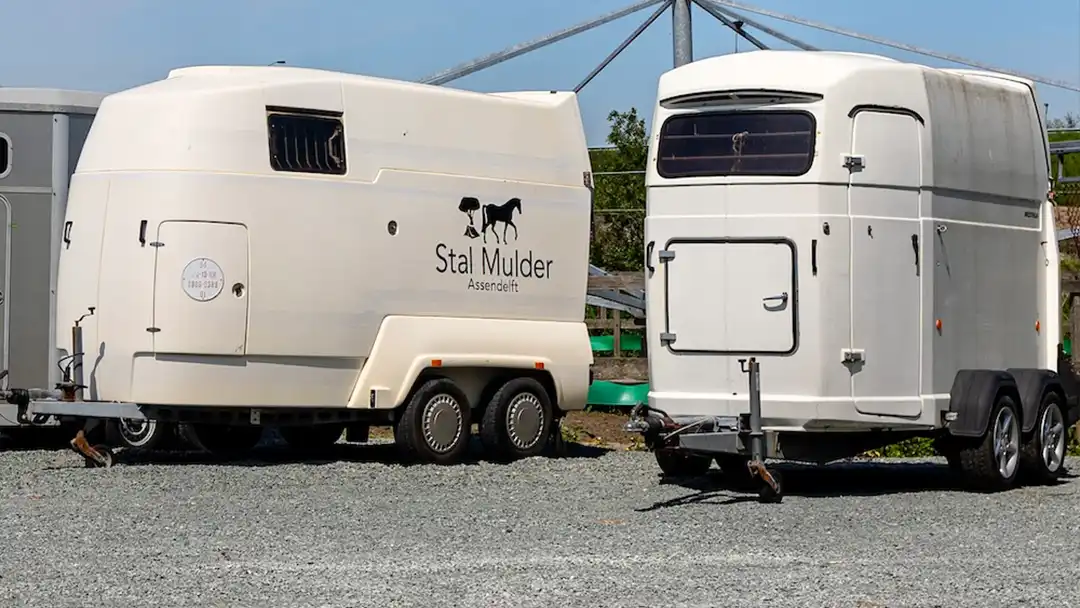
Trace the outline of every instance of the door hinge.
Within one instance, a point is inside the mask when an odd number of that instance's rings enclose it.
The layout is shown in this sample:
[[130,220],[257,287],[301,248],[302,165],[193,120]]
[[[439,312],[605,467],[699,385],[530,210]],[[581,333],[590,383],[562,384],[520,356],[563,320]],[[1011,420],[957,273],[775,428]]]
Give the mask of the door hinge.
[[658,260],[661,262],[665,262],[670,261],[675,259],[675,251],[671,250],[662,250],[658,252]]
[[676,341],[676,334],[668,332],[662,332],[659,336],[660,341],[662,345],[665,345],[673,343]]
[[862,171],[865,167],[865,157],[861,155],[853,155],[847,154],[843,156],[844,160],[843,166],[851,171]]

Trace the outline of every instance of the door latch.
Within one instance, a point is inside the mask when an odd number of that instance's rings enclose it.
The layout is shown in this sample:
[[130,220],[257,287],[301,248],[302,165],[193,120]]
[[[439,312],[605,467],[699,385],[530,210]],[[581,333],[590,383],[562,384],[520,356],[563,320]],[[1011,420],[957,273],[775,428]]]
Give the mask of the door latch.
[[851,171],[862,171],[865,167],[865,157],[861,155],[854,155],[848,154],[843,157],[844,162],[843,166]]
[[865,351],[862,349],[842,349],[842,362],[846,365],[860,363],[865,360]]

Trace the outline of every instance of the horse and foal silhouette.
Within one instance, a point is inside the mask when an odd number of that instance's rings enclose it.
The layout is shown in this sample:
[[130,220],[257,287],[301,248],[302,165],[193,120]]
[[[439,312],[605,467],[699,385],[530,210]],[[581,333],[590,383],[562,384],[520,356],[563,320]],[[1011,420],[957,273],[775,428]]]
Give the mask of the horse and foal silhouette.
[[[507,229],[513,227],[516,241],[518,232],[513,220],[514,211],[521,215],[521,202],[519,198],[511,198],[501,205],[493,204],[488,204],[481,206],[478,199],[474,197],[463,197],[459,205],[459,210],[467,214],[469,218],[469,224],[464,235],[476,239],[479,235],[473,226],[473,213],[480,209],[482,216],[482,226],[480,231],[483,235],[483,242],[486,242],[487,230],[490,226],[496,242],[507,243]],[[496,231],[497,229],[496,223],[503,223],[503,235],[501,242]]]

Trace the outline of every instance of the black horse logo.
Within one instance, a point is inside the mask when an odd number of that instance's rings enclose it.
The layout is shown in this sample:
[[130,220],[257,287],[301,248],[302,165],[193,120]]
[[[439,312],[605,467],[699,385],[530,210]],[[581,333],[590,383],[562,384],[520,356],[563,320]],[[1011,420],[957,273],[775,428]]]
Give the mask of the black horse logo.
[[503,237],[501,242],[505,244],[507,241],[507,237],[506,233],[508,228],[513,227],[515,234],[515,241],[519,235],[513,220],[513,216],[515,209],[519,215],[522,213],[520,199],[516,198],[512,198],[500,205],[492,204],[487,204],[482,207],[482,226],[481,230],[486,244],[486,237],[487,229],[491,226],[493,235],[498,243],[500,241],[496,231],[497,227],[496,224],[500,222],[504,223],[503,230]]

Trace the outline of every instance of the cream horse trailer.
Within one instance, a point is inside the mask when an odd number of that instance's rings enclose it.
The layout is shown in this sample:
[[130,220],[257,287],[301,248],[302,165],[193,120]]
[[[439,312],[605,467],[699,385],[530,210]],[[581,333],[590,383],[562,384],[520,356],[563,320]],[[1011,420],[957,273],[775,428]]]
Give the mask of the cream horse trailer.
[[1066,426],[1077,419],[1072,372],[1061,371],[1058,257],[1048,179],[1048,151],[1041,105],[1031,82],[987,72],[935,69],[876,56],[831,52],[759,51],[706,59],[668,72],[660,79],[649,150],[646,237],[648,349],[651,392],[629,427],[644,433],[665,474],[697,474],[714,460],[728,473],[756,475],[764,499],[780,498],[779,482],[761,464],[765,456],[820,463],[852,456],[908,436],[932,436],[952,466],[983,487],[1008,488],[1023,468],[1036,479],[1054,479],[1062,470]]
[[[182,423],[191,442],[212,452],[237,452],[254,446],[264,426],[277,426],[288,443],[305,448],[335,442],[349,424],[363,435],[370,424],[394,424],[397,443],[413,459],[444,464],[461,460],[475,421],[481,440],[494,457],[507,459],[535,455],[545,447],[563,413],[584,408],[593,357],[584,319],[591,206],[590,162],[575,94],[553,92],[481,93],[311,69],[208,66],[173,70],[165,79],[109,96],[103,101],[72,180],[59,275],[59,318],[76,322],[75,340],[57,340],[74,362],[61,393],[30,391],[10,396],[29,412],[104,418],[147,419]],[[77,437],[73,443],[93,462],[106,465],[112,456]]]

